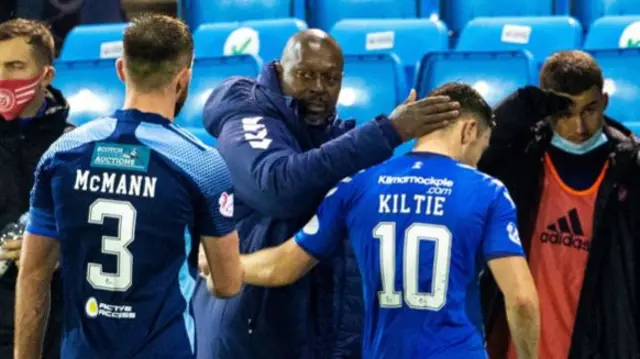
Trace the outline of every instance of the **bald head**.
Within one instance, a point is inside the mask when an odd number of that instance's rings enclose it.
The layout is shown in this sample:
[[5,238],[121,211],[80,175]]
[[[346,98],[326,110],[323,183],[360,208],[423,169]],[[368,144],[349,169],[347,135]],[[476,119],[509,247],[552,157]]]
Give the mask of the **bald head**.
[[331,61],[342,66],[343,60],[342,50],[336,41],[330,35],[323,31],[318,29],[310,29],[299,32],[290,38],[285,46],[281,59],[281,63],[284,63],[292,61],[299,61],[303,54],[310,53],[327,54],[331,59]]
[[334,113],[341,86],[344,61],[342,50],[334,39],[323,31],[316,29],[308,29],[300,32],[291,37],[285,47],[280,62],[277,67],[283,92],[286,96],[290,96],[298,100],[300,104],[300,115],[309,123],[313,125],[322,125]]

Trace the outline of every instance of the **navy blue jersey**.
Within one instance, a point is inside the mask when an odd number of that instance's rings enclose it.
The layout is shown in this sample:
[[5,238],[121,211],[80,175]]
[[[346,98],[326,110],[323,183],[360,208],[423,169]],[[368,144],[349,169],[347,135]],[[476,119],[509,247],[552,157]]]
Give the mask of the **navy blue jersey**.
[[208,147],[160,116],[132,110],[117,111],[114,116],[95,120],[64,135],[45,153],[36,171],[36,180],[31,197],[31,221],[27,231],[59,240],[61,248],[61,269],[64,293],[64,331],[62,358],[126,359],[131,358],[195,358],[195,339],[191,302],[197,274],[197,251],[200,236],[223,236],[233,231],[231,182],[226,166],[216,150]]
[[406,359],[429,358],[486,358],[481,329],[474,325],[473,318],[478,318],[480,309],[477,279],[485,261],[499,257],[524,255],[517,230],[515,207],[505,187],[495,179],[447,157],[429,153],[410,153],[346,179],[328,193],[316,216],[294,237],[298,244],[317,259],[328,258],[346,235],[350,238],[362,275],[366,314],[363,342],[364,358],[401,358]]

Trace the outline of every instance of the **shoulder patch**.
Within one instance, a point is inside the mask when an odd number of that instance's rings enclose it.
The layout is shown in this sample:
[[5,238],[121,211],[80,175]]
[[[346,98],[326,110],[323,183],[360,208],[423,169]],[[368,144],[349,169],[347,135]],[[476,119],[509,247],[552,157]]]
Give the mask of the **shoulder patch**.
[[511,242],[520,246],[522,245],[517,226],[513,222],[509,222],[507,225],[506,229],[508,234],[508,238],[509,238]]
[[227,192],[223,192],[220,197],[218,202],[219,206],[219,211],[221,215],[228,218],[233,218],[234,206],[233,194],[228,194]]
[[260,122],[264,118],[261,116],[257,116],[255,117],[247,117],[242,119],[242,126],[244,135],[244,139],[249,143],[252,148],[266,150],[271,145],[272,141],[268,136],[268,132],[266,126]]

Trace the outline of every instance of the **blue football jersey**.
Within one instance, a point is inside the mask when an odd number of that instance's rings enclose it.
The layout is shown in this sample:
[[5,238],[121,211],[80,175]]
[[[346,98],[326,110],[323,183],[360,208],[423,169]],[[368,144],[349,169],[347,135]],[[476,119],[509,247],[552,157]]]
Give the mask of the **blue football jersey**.
[[230,178],[226,165],[216,150],[208,147],[161,116],[133,110],[123,110],[110,117],[95,120],[64,135],[45,153],[36,170],[36,180],[31,196],[31,220],[27,231],[36,234],[51,237],[59,241],[61,250],[60,264],[64,295],[64,333],[61,358],[125,359],[130,358],[195,358],[195,331],[191,303],[197,276],[197,253],[200,236],[221,237],[235,230],[232,215],[233,196]]
[[346,179],[328,193],[317,214],[295,237],[298,244],[318,260],[329,257],[342,239],[349,236],[362,275],[365,306],[365,325],[363,337],[364,357],[368,359],[463,358],[467,359],[486,358],[482,328],[475,324],[481,316],[478,289],[478,277],[486,261],[498,257],[524,255],[517,230],[515,207],[505,187],[495,179],[448,157],[431,153],[409,153]]

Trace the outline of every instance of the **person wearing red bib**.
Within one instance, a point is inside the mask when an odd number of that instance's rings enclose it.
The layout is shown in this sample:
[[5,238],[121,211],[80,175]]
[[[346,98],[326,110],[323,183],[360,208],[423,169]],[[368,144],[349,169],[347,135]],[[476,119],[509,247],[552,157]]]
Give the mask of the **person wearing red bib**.
[[[640,353],[640,343],[637,334],[640,329],[640,315],[636,302],[640,272],[638,248],[640,241],[640,179],[639,141],[623,125],[604,115],[609,100],[604,88],[604,79],[600,67],[589,54],[579,51],[567,51],[554,54],[545,62],[540,75],[540,87],[529,86],[518,90],[496,107],[495,112],[497,126],[478,168],[503,181],[517,205],[519,227],[523,244],[539,295],[541,323],[540,358],[551,359],[613,358],[618,359],[637,358]],[[501,309],[503,304],[492,279],[486,275],[482,287],[488,350],[492,359],[517,359]]]

